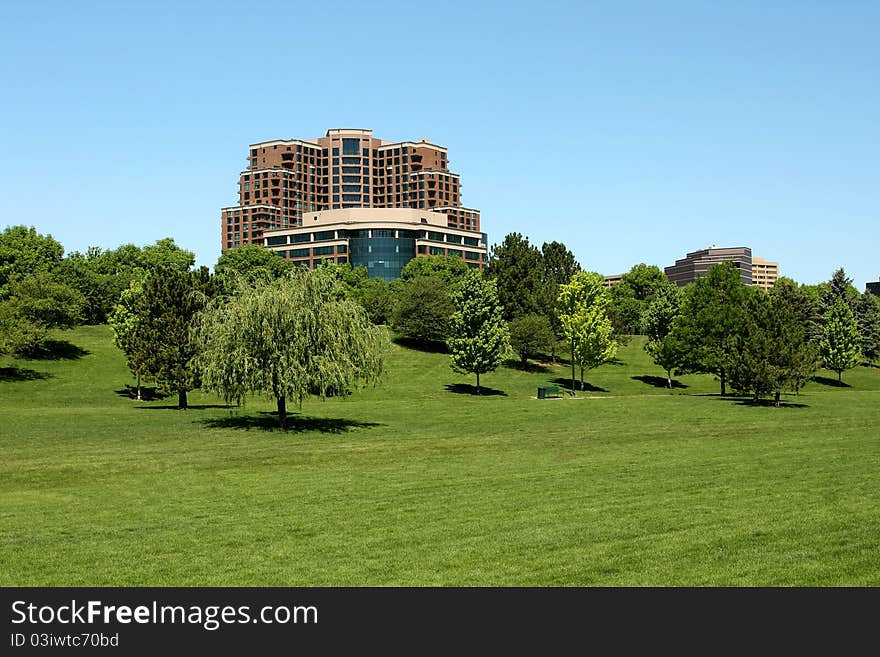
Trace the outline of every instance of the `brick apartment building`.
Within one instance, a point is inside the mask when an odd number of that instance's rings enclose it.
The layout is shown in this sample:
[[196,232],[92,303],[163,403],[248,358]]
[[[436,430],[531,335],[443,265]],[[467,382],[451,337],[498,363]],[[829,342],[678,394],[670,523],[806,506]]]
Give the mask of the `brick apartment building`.
[[418,255],[443,254],[462,256],[471,267],[482,267],[487,259],[487,238],[480,230],[480,210],[462,207],[460,175],[449,170],[447,149],[423,139],[416,141],[391,142],[375,138],[369,129],[330,129],[325,136],[314,140],[275,140],[250,145],[247,168],[239,174],[239,204],[221,209],[221,250],[251,243],[268,247],[289,260],[314,267],[326,260],[367,266],[371,276],[394,279],[405,262]]

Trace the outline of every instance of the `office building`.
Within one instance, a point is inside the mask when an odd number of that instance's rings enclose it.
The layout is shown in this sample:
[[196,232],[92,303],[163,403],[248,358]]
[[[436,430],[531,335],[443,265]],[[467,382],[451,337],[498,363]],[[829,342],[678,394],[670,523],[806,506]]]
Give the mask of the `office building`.
[[[392,278],[400,262],[424,254],[461,255],[470,266],[481,267],[487,258],[486,236],[480,232],[480,210],[462,207],[460,175],[449,170],[448,150],[427,140],[392,142],[375,138],[369,129],[331,129],[321,138],[311,140],[289,139],[255,143],[249,147],[247,168],[239,174],[239,204],[221,209],[221,250],[251,243],[270,247],[288,259],[313,267],[325,260],[367,265],[372,275]],[[369,243],[350,240],[384,240]],[[387,250],[393,246],[395,257]]]
[[757,287],[767,290],[771,289],[779,277],[779,262],[769,262],[762,258],[752,257],[752,274],[753,284]]
[[880,296],[880,280],[874,282],[866,282],[866,292],[869,292],[875,295]]
[[750,247],[718,247],[714,246],[687,254],[685,258],[676,261],[675,265],[667,267],[664,270],[670,281],[682,287],[705,275],[710,266],[728,261],[733,262],[739,271],[743,284],[752,286],[752,256]]

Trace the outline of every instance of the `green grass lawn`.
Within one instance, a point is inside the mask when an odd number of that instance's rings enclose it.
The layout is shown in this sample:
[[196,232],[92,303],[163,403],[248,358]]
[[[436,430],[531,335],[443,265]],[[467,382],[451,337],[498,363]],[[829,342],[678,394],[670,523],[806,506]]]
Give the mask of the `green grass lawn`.
[[536,400],[536,387],[566,376],[563,366],[531,373],[505,368],[481,378],[491,394],[477,398],[467,393],[474,380],[451,372],[448,356],[393,346],[383,384],[346,398],[306,402],[292,432],[272,431],[271,401],[257,399],[242,408],[226,408],[216,397],[193,393],[189,412],[172,410],[176,398],[138,403],[121,393],[132,381],[106,327],[85,327],[58,336],[76,346],[60,360],[0,360],[0,585],[880,585],[880,369],[862,367],[844,374],[845,386],[812,382],[784,408],[758,407],[717,396],[718,384],[709,376],[686,376],[671,394],[656,385],[663,373],[647,360],[637,339],[620,351],[619,361],[588,374],[591,391],[574,399]]

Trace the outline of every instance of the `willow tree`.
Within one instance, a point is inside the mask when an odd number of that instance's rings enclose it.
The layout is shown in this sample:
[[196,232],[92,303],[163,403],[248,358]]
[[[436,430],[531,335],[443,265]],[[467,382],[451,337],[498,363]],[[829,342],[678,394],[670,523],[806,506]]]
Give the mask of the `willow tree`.
[[282,278],[256,286],[240,283],[232,297],[215,299],[200,318],[198,333],[203,348],[199,358],[203,388],[221,395],[229,402],[243,403],[250,393],[270,395],[276,402],[281,429],[287,429],[287,403],[294,400],[299,406],[308,395],[326,396],[343,393],[358,383],[376,382],[382,371],[385,334],[370,322],[365,312],[356,302],[346,299],[335,281],[327,274],[314,270],[295,269]]

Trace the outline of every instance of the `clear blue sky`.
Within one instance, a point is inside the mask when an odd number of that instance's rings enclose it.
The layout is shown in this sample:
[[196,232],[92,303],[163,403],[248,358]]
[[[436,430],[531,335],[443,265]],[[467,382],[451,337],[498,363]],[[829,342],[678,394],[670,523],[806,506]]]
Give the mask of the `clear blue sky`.
[[427,138],[449,148],[452,169],[462,175],[464,205],[481,209],[484,229],[494,243],[519,230],[537,244],[558,239],[570,246],[584,267],[606,274],[623,272],[639,261],[667,266],[687,252],[713,244],[751,246],[755,255],[781,262],[782,273],[809,284],[825,280],[842,265],[860,289],[880,274],[880,2],[873,0],[582,2],[185,2],[34,2],[6,4],[0,41],[0,167],[2,224],[30,224],[58,238],[68,250],[147,243],[168,235],[197,254],[199,264],[213,265],[219,255],[220,208],[237,202],[236,185],[250,143],[277,138],[314,138],[334,127],[364,127],[389,140]]

